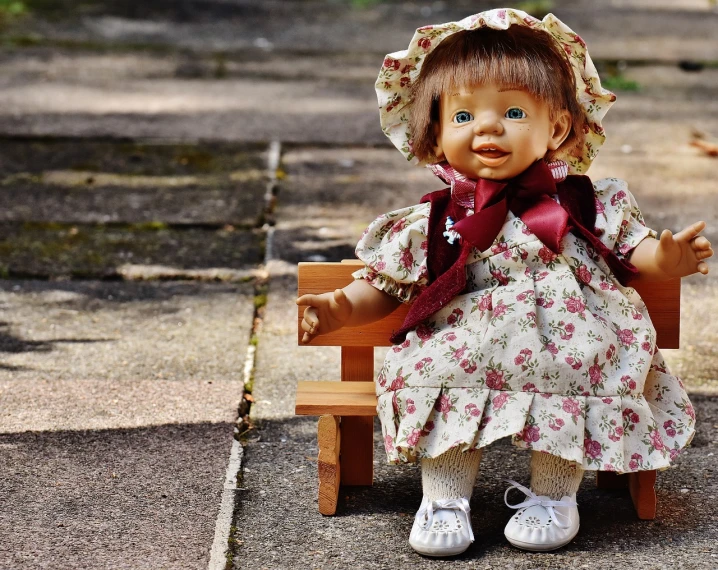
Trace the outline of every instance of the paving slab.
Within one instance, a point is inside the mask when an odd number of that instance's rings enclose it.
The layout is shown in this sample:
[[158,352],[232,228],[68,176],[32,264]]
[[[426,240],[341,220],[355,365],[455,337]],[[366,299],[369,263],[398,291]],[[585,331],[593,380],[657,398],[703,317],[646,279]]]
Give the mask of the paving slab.
[[243,370],[254,311],[253,283],[212,284],[192,282],[78,282],[0,281],[0,305],[3,317],[0,326],[0,499],[4,505],[0,518],[0,568],[207,568],[238,408],[243,393]]
[[3,314],[0,332],[0,432],[129,428],[152,425],[234,421],[242,392],[243,369],[254,309],[252,283],[213,284],[192,282],[144,282],[130,283],[89,281],[75,282],[0,281],[0,305]]
[[320,79],[365,80],[376,76],[384,54],[376,52],[351,53],[335,52],[277,52],[264,50],[251,50],[251,54],[224,52],[219,53],[188,51],[156,51],[118,44],[110,46],[64,47],[60,46],[25,46],[21,48],[7,48],[0,52],[0,65],[3,71],[0,86],[16,85],[20,80],[47,80],[100,85],[111,81],[149,79],[157,80],[176,79],[206,80],[225,79]]
[[19,277],[93,277],[142,276],[141,266],[163,266],[165,274],[195,271],[232,273],[234,279],[249,272],[261,261],[263,232],[255,229],[263,224],[265,206],[264,197],[268,180],[266,172],[266,150],[265,146],[209,143],[199,145],[101,141],[42,140],[41,139],[0,140],[0,198],[5,206],[0,216],[0,269],[4,274]]
[[214,80],[198,81],[170,79],[165,80],[143,80],[102,86],[43,83],[41,90],[34,81],[4,89],[0,98],[0,133],[7,135],[94,137],[164,138],[189,140],[210,139],[268,142],[274,140],[293,142],[323,142],[384,144],[384,136],[378,126],[372,80],[360,92],[353,86],[334,82],[319,86],[313,79],[288,83],[278,80]]
[[207,569],[228,454],[232,444],[232,422],[220,421],[146,427],[131,429],[53,431],[0,434],[0,499],[3,505],[0,515],[0,567],[7,569],[84,569],[88,568],[150,570],[177,568]]

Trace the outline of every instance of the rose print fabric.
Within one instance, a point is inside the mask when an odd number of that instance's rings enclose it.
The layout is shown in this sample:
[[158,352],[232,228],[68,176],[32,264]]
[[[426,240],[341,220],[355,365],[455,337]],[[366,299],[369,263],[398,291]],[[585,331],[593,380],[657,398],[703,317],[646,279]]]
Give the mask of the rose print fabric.
[[[391,348],[376,382],[378,405],[388,459],[394,463],[438,456],[451,448],[479,448],[509,435],[516,446],[544,451],[581,464],[584,469],[628,472],[665,467],[693,437],[695,414],[680,380],[669,372],[655,344],[655,332],[644,304],[634,289],[618,284],[602,258],[586,243],[569,233],[564,239],[562,254],[556,255],[533,235],[520,220],[510,212],[498,237],[487,251],[474,251],[467,262],[467,286],[464,292],[409,334],[404,342]],[[426,253],[429,204],[422,204],[382,215],[370,225],[357,246],[357,255],[367,266],[354,275],[408,303],[427,285]],[[596,224],[603,242],[621,256],[627,255],[644,237],[656,234],[647,228],[625,183],[614,178],[595,182],[598,217]]]

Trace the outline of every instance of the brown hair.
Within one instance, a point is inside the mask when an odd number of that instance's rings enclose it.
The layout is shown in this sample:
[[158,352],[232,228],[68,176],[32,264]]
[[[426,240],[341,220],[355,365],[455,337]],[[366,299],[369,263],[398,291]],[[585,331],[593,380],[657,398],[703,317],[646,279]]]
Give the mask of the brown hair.
[[576,82],[570,62],[556,41],[546,32],[515,24],[505,30],[483,28],[455,33],[444,40],[427,56],[418,78],[411,88],[412,111],[410,117],[413,153],[421,160],[435,160],[433,148],[435,142],[434,127],[439,121],[439,99],[441,94],[453,88],[492,83],[504,88],[521,88],[548,105],[553,119],[560,110],[568,110],[572,123],[570,132],[559,151],[571,155],[583,141],[586,118],[576,98]]

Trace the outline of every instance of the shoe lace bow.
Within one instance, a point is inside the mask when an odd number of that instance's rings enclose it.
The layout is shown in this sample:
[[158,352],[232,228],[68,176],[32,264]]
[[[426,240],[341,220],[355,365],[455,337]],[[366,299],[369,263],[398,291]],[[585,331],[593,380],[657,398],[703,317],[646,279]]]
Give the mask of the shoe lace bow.
[[[560,512],[555,511],[554,507],[566,507],[577,506],[576,502],[572,500],[552,500],[546,497],[538,496],[529,489],[513,480],[507,479],[506,482],[512,485],[506,489],[504,497],[505,504],[510,508],[515,509],[522,509],[537,505],[544,507],[553,521],[555,521],[556,525],[562,529],[566,529],[570,527],[570,517]],[[524,493],[528,497],[523,502],[513,505],[508,502],[508,492],[515,488]],[[559,520],[559,516],[567,522],[564,524]]]
[[426,528],[430,529],[433,523],[433,519],[435,510],[446,509],[450,509],[462,511],[466,516],[466,521],[471,542],[475,541],[470,518],[470,507],[467,498],[459,498],[457,499],[441,499],[430,501],[426,501],[419,509],[416,516],[418,521],[425,520]]

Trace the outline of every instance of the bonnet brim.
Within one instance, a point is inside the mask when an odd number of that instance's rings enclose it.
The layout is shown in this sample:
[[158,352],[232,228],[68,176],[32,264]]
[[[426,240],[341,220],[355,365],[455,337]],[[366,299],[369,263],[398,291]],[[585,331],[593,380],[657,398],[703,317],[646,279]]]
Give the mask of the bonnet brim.
[[406,158],[416,164],[426,165],[412,153],[412,134],[409,127],[409,119],[412,108],[410,93],[411,85],[418,77],[425,59],[444,39],[457,32],[487,27],[499,30],[506,30],[512,25],[520,25],[542,30],[550,34],[566,53],[576,77],[577,99],[587,118],[584,140],[579,156],[561,156],[568,164],[571,175],[585,173],[605,140],[605,136],[601,121],[616,98],[613,93],[601,87],[600,79],[583,40],[567,26],[551,13],[540,20],[522,11],[513,9],[494,9],[470,16],[460,21],[428,26],[417,29],[407,50],[386,55],[375,86],[380,109],[381,129]]

